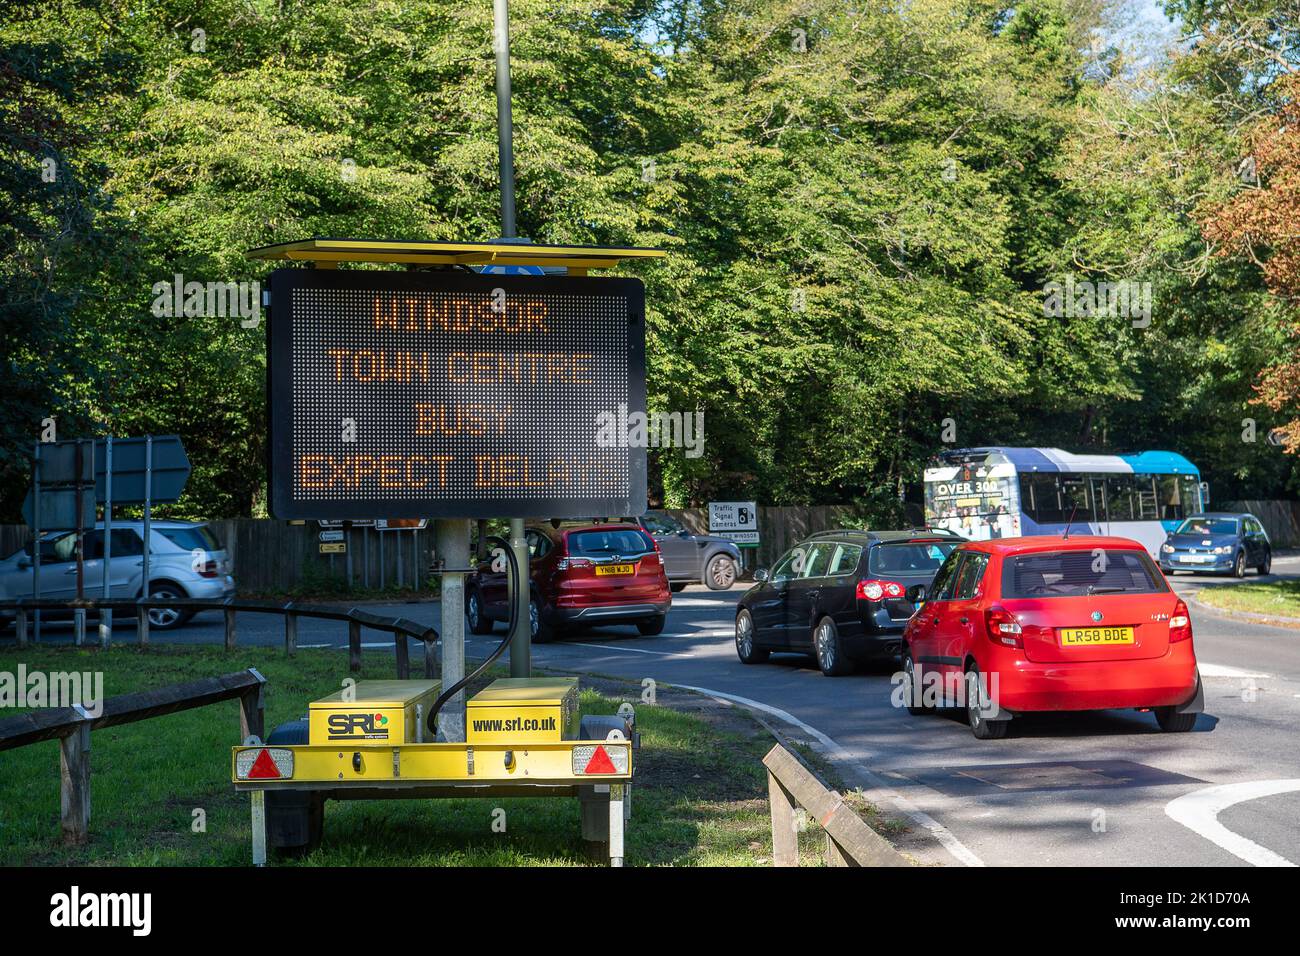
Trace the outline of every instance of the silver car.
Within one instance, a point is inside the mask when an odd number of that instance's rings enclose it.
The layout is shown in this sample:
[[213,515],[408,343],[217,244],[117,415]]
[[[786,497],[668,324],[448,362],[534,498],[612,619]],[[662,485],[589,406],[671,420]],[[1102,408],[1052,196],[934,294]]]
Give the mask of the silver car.
[[[164,600],[169,597],[219,599],[232,595],[235,589],[229,556],[209,527],[199,522],[151,521],[150,596]],[[132,598],[142,595],[143,557],[143,521],[113,521],[109,573],[111,597]],[[76,532],[60,531],[41,535],[40,597],[62,601],[77,597]],[[32,541],[22,549],[0,560],[0,598],[32,597],[35,572]],[[84,592],[87,597],[103,597],[103,522],[85,532]],[[178,627],[193,617],[194,612],[178,608],[158,608],[148,611],[151,628],[165,630]],[[43,618],[71,616],[71,612],[45,612]],[[0,626],[11,624],[14,614],[0,615]]]

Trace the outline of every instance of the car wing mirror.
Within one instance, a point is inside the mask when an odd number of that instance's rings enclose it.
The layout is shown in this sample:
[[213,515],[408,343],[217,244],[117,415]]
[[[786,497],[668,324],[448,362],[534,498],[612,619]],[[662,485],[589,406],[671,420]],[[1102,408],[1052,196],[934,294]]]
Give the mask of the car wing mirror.
[[684,538],[689,538],[691,535],[688,529],[680,529],[677,533],[678,536]]
[[927,587],[923,584],[916,584],[907,588],[905,592],[906,599],[915,606],[918,606],[926,601],[927,597]]
[[754,571],[753,576],[754,582],[761,583],[767,582],[770,578],[770,574],[767,568],[759,568]]

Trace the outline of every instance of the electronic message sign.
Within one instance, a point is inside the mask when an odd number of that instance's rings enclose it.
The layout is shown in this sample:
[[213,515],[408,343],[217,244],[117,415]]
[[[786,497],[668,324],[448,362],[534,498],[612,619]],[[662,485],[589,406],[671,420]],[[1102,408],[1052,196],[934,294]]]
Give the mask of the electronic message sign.
[[642,513],[646,507],[646,450],[622,439],[616,424],[645,409],[644,291],[639,279],[481,275],[463,271],[386,272],[370,270],[281,269],[272,274],[268,382],[272,514],[282,519],[345,519],[443,517],[569,517]]

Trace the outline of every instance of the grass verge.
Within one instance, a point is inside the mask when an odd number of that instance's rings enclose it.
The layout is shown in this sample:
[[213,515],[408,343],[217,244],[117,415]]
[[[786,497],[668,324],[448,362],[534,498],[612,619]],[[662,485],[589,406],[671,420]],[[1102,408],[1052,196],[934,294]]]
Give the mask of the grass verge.
[[[229,748],[238,742],[238,706],[234,701],[92,733],[91,843],[81,847],[63,847],[59,830],[59,760],[56,741],[0,753],[0,865],[247,865],[250,860],[248,797],[234,793],[229,782]],[[744,711],[691,712],[637,704],[641,739],[626,859],[629,865],[763,865],[772,859],[763,757],[772,740]],[[327,803],[324,845],[312,856],[286,865],[393,865],[454,866],[590,865],[582,844],[577,800],[552,798],[359,801]],[[345,656],[336,651],[303,649],[291,660],[275,649],[248,648],[229,655],[213,647],[156,645],[145,651],[122,645],[104,652],[71,648],[0,649],[0,671],[16,674],[20,661],[30,671],[102,671],[107,696],[254,667],[268,678],[267,728],[304,714],[308,701],[337,689],[348,674]],[[584,684],[582,708],[585,713],[615,713],[622,686],[601,679],[599,691]],[[391,654],[363,653],[363,676],[391,677]],[[820,859],[820,834],[813,823],[804,835],[806,862]],[[505,832],[494,831],[497,809],[504,810]],[[639,685],[627,685],[626,699],[636,701]]]
[[1300,581],[1290,579],[1264,582],[1254,582],[1229,585],[1205,587],[1198,592],[1197,599],[1208,605],[1227,610],[1300,618]]

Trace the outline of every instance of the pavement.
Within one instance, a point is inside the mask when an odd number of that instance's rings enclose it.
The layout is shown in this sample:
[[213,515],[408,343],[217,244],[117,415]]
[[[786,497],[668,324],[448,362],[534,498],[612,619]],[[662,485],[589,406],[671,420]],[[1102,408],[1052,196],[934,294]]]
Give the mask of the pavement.
[[[866,669],[842,678],[825,678],[807,656],[775,655],[767,665],[742,666],[734,653],[732,623],[743,585],[718,593],[696,586],[676,595],[664,635],[643,638],[631,627],[605,627],[533,649],[534,666],[566,672],[605,675],[636,681],[646,693],[668,683],[757,711],[793,739],[807,742],[833,761],[843,779],[910,826],[904,849],[922,862],[940,865],[1107,865],[1228,866],[1300,865],[1300,630],[1240,620],[1196,607],[1192,612],[1194,638],[1205,689],[1205,710],[1191,734],[1162,734],[1150,714],[1116,711],[1021,718],[1003,741],[975,741],[962,720],[944,715],[914,717],[891,705],[893,665]],[[220,643],[224,635],[220,614],[208,612],[176,632],[151,634],[154,642]],[[278,616],[239,614],[239,643],[281,646],[284,626]],[[304,619],[299,623],[298,646],[346,649],[346,625]],[[366,606],[366,610],[440,625],[440,606],[432,602]],[[500,627],[494,637],[467,635],[467,658],[483,659],[504,635]],[[1207,583],[1232,583],[1232,579],[1178,575],[1170,583],[1184,596]],[[1275,558],[1275,577],[1300,576],[1300,555]],[[46,624],[46,640],[70,641],[70,625]],[[386,635],[363,631],[365,647],[390,647]],[[134,640],[133,624],[115,626],[115,640]]]

